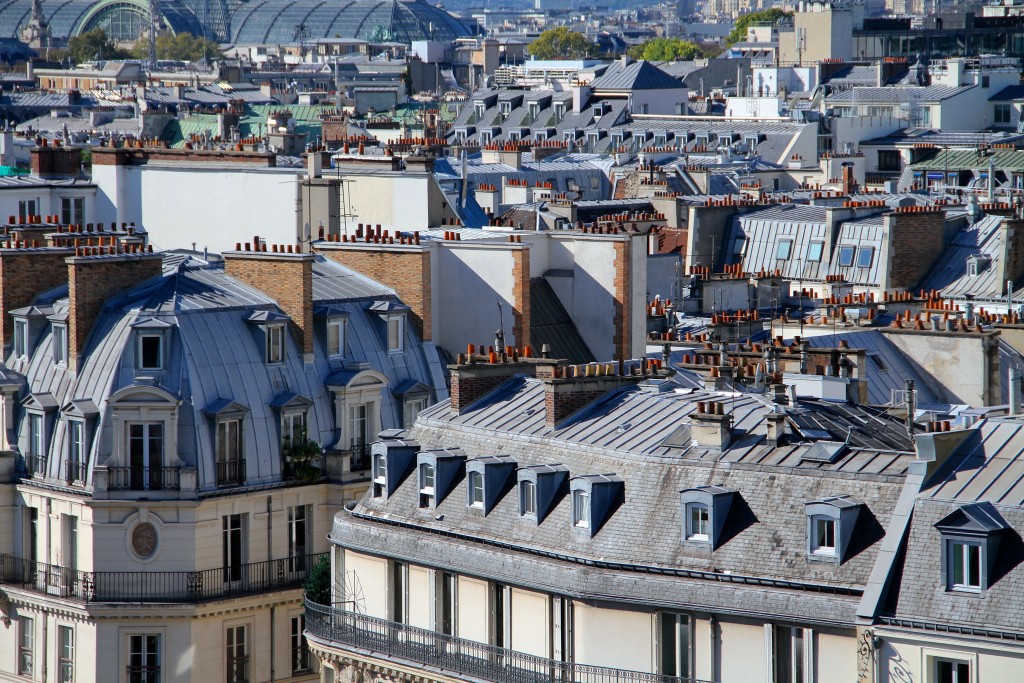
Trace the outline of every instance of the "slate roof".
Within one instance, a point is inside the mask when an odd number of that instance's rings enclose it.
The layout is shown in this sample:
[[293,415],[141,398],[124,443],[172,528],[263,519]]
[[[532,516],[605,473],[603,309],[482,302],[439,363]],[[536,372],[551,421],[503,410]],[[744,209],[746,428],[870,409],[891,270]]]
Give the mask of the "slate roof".
[[1002,102],[1024,99],[1024,85],[1019,84],[1017,85],[1011,85],[1007,86],[989,98],[989,101]]
[[[1005,295],[1005,287],[1000,277],[1001,263],[1005,255],[1005,250],[1001,236],[1002,216],[988,215],[971,225],[964,228],[955,234],[950,245],[945,248],[940,258],[921,284],[923,289],[940,291],[944,297],[953,298],[975,297],[980,298],[998,298]],[[970,257],[987,259],[987,265],[975,276],[969,275],[967,263]]]
[[645,90],[678,89],[684,87],[680,81],[672,77],[650,62],[641,60],[631,62],[625,65],[620,61],[613,62],[600,76],[590,81],[589,86],[594,91],[603,90],[607,91],[621,90],[626,91]]
[[[803,400],[792,419],[846,433],[841,424],[857,424],[849,448],[833,463],[802,461],[810,441],[774,449],[764,444],[763,420],[773,406],[751,394],[734,396],[680,388],[636,387],[613,393],[566,426],[554,431],[544,428],[544,389],[536,379],[512,379],[483,401],[480,408],[455,417],[444,404],[424,410],[411,433],[423,450],[456,444],[468,456],[509,455],[522,467],[561,463],[572,477],[610,473],[624,478],[625,499],[591,539],[572,532],[569,497],[561,498],[540,525],[519,518],[517,495],[505,495],[486,517],[468,508],[462,495],[450,495],[433,510],[420,511],[415,477],[409,477],[387,501],[366,496],[352,512],[336,516],[334,536],[350,546],[475,574],[572,595],[618,597],[652,605],[686,605],[726,612],[798,617],[821,623],[851,623],[854,604],[846,596],[858,595],[869,574],[887,521],[900,491],[911,453],[877,448],[884,445],[909,448],[908,440],[879,413],[866,408]],[[866,503],[847,558],[840,566],[806,560],[806,502],[847,494]],[[713,551],[682,546],[679,490],[707,485],[726,486],[739,492],[730,509],[721,544]],[[723,452],[660,445],[693,412],[697,400],[721,400],[736,417],[737,445]],[[639,566],[669,568],[684,575],[661,578],[646,570],[641,580],[629,575]],[[752,576],[763,585],[749,592],[721,582],[742,581]],[[454,549],[440,534],[463,538],[456,560],[446,554]],[[802,591],[813,586],[831,595],[829,601]],[[577,571],[575,558],[595,567]]]
[[934,85],[925,87],[913,86],[858,87],[828,96],[825,101],[830,105],[847,105],[900,104],[911,101],[922,102],[935,102],[948,99],[976,86],[956,86]]
[[568,359],[571,363],[588,363],[596,360],[584,341],[574,323],[545,278],[530,278],[530,344],[540,352],[545,343],[549,345],[551,357]]

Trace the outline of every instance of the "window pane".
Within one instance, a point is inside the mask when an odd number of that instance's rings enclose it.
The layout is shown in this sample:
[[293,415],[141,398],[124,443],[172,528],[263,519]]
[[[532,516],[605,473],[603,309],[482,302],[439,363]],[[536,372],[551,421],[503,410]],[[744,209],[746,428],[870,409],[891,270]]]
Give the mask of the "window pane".
[[851,246],[845,246],[840,248],[839,259],[839,263],[840,267],[850,267],[853,263],[855,252],[855,248]]
[[963,544],[952,544],[951,546],[953,563],[952,568],[952,583],[958,586],[962,586],[966,585],[965,574],[965,561],[964,563],[965,548]]
[[966,548],[968,556],[968,585],[975,587],[980,587],[980,577],[981,573],[980,564],[980,546],[974,545],[968,545]]
[[340,355],[340,325],[336,323],[330,323],[328,326],[328,351],[330,355]]
[[532,481],[523,481],[521,484],[521,509],[523,514],[536,514],[536,507],[535,486]]
[[151,335],[147,335],[140,338],[140,369],[159,369],[162,367],[161,346],[162,337]]
[[661,665],[660,672],[662,675],[673,676],[679,675],[677,665],[677,640],[676,636],[677,622],[676,615],[672,614],[661,614],[661,621],[660,643],[661,649]]
[[823,249],[823,243],[819,242],[813,242],[809,245],[808,254],[808,261],[817,262],[821,260]]

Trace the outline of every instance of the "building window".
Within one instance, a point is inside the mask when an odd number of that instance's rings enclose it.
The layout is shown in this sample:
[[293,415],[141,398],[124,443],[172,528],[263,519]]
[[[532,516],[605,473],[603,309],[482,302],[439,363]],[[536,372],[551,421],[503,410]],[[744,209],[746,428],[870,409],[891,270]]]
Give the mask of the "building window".
[[401,352],[404,348],[404,317],[400,316],[392,316],[387,319],[388,343],[388,348],[389,352]]
[[245,539],[246,515],[242,514],[230,514],[222,517],[222,553],[224,577],[224,583],[234,583],[242,580],[245,550],[244,545]]
[[156,334],[142,334],[138,336],[138,369],[143,370],[158,371],[163,369],[163,354],[162,345],[163,339],[162,335]]
[[963,541],[949,540],[948,545],[948,588],[952,590],[969,591],[981,591],[981,558],[982,550],[980,544]]
[[128,467],[130,468],[131,486],[132,490],[145,490],[149,489],[158,490],[162,488],[163,438],[163,423],[159,422],[151,423],[136,423],[128,425],[129,439]]
[[156,634],[131,635],[129,644],[128,683],[160,683],[160,635]]
[[217,422],[216,454],[217,458],[217,485],[240,484],[244,479],[242,469],[243,453],[241,419],[230,419]]
[[406,605],[407,601],[407,594],[406,590],[408,575],[408,565],[402,562],[392,561],[389,565],[389,583],[388,587],[390,608],[389,620],[399,623],[406,623],[407,613]]
[[947,659],[934,659],[934,679],[935,683],[971,683],[970,666],[969,662]]
[[520,510],[522,515],[527,515],[536,516],[537,512],[536,486],[533,481],[526,480],[521,482],[519,487],[520,499]]
[[29,454],[33,456],[44,456],[46,447],[45,442],[44,417],[42,414],[31,413],[29,416]]
[[74,679],[74,632],[73,628],[66,626],[58,626],[58,679],[59,683],[73,683]]
[[823,242],[811,242],[808,247],[807,260],[810,262],[820,262],[823,251]]
[[80,225],[84,222],[84,197],[62,197],[61,201],[62,223]]
[[708,506],[700,503],[689,503],[687,506],[687,523],[686,536],[687,540],[706,541],[710,539],[710,515]]
[[79,420],[68,420],[67,424],[68,446],[68,480],[84,482],[87,474],[87,458],[85,444],[85,424]]
[[284,325],[273,325],[266,328],[266,362],[269,364],[275,364],[283,362],[284,354]]
[[311,671],[310,670],[310,654],[307,642],[304,633],[304,615],[300,614],[291,618],[291,667],[293,676]]
[[896,172],[901,170],[901,156],[899,150],[878,150],[878,170],[881,172]]
[[309,506],[303,505],[288,508],[288,536],[289,568],[293,573],[307,570],[307,556],[309,552],[309,523],[310,515]]
[[996,104],[994,108],[994,122],[996,125],[1003,124],[1011,124],[1011,105],[1007,104]]
[[282,445],[288,445],[296,443],[301,443],[303,436],[303,432],[306,428],[307,420],[307,413],[302,411],[297,412],[287,412],[282,414]]
[[779,260],[789,260],[791,253],[793,244],[792,240],[783,240],[778,243],[776,258]]
[[248,652],[247,629],[246,625],[228,627],[226,633],[226,643],[227,683],[249,683],[249,657]]
[[330,357],[345,357],[345,319],[330,319],[327,324],[327,331],[328,353]]
[[420,508],[433,507],[435,492],[435,466],[429,463],[425,463],[420,466],[419,474],[420,494]]
[[373,469],[374,497],[379,497],[383,496],[387,489],[387,458],[386,454],[379,453],[374,455],[373,460]]
[[21,222],[25,222],[29,217],[39,215],[38,206],[39,208],[38,200],[34,199],[27,200],[23,200],[19,201],[19,218]]
[[27,357],[28,325],[26,320],[14,320],[14,354],[15,358]]
[[804,683],[804,632],[802,628],[775,625],[773,643],[774,683]]
[[931,125],[931,107],[927,106],[923,106],[921,110],[921,127],[927,127]]
[[439,572],[438,577],[440,584],[436,593],[438,602],[437,606],[438,610],[436,625],[439,632],[446,635],[454,635],[456,618],[456,575],[446,572]]
[[427,407],[427,398],[410,398],[405,401],[403,412],[403,426],[408,429],[413,427],[418,414]]
[[471,472],[467,474],[468,490],[468,506],[479,508],[484,508],[484,487],[483,474],[480,472]]
[[839,267],[852,267],[856,250],[855,246],[841,246],[839,252]]
[[812,554],[828,556],[832,557],[836,555],[836,520],[821,515],[811,516],[810,524],[811,532],[810,547]]
[[78,517],[74,515],[61,515],[62,529],[63,557],[63,566],[68,569],[73,571],[77,569],[78,563]]
[[23,616],[18,619],[18,640],[19,646],[18,665],[18,673],[23,676],[32,676],[34,672],[34,643],[35,639],[34,626],[34,618]]
[[690,618],[686,615],[673,613],[659,613],[658,647],[659,669],[658,673],[664,676],[671,676],[689,678],[692,670],[690,653],[691,647],[691,629]]
[[859,250],[857,257],[857,268],[870,268],[873,261],[874,248],[870,247],[864,247]]
[[53,363],[56,365],[66,364],[68,351],[67,338],[67,327],[62,324],[54,324],[52,327],[52,336],[53,344],[52,353]]
[[350,443],[353,448],[361,448],[369,442],[369,429],[368,418],[369,412],[367,404],[358,404],[350,407],[349,412]]
[[585,528],[589,528],[590,524],[590,496],[588,492],[578,490],[573,492],[573,509],[572,522],[575,527]]

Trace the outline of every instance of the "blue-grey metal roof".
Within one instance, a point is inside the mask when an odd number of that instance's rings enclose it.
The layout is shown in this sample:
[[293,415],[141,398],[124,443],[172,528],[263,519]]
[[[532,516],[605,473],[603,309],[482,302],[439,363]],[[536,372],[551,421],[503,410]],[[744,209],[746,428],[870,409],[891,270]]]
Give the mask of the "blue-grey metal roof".
[[[980,298],[999,298],[1005,294],[1004,285],[1000,277],[1005,253],[1002,237],[1001,228],[1004,218],[998,215],[987,215],[972,225],[967,226],[956,233],[950,245],[945,248],[940,258],[920,286],[928,290],[937,290],[946,298],[962,298],[968,296]],[[968,269],[968,259],[980,257],[984,260],[976,275],[970,275]]]
[[614,61],[604,72],[589,83],[589,87],[594,90],[621,90],[625,91],[667,89],[681,89],[685,87],[680,81],[663,71],[652,63],[647,61],[633,61],[625,64],[621,61]]

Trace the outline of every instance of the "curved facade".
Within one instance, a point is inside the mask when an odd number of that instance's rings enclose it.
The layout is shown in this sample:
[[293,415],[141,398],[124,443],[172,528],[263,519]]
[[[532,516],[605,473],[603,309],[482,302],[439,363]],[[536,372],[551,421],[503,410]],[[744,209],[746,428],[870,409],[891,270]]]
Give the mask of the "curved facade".
[[[290,43],[321,38],[354,38],[407,43],[425,39],[449,40],[471,34],[469,27],[451,14],[422,0],[239,0],[232,11],[225,0],[162,0],[161,7],[165,25],[174,32],[186,31],[220,41],[241,44]],[[119,41],[134,41],[148,23],[148,1],[139,0],[43,0],[42,9],[55,41],[60,41],[98,27]],[[0,36],[16,37],[31,18],[31,5],[23,0],[0,0]]]

